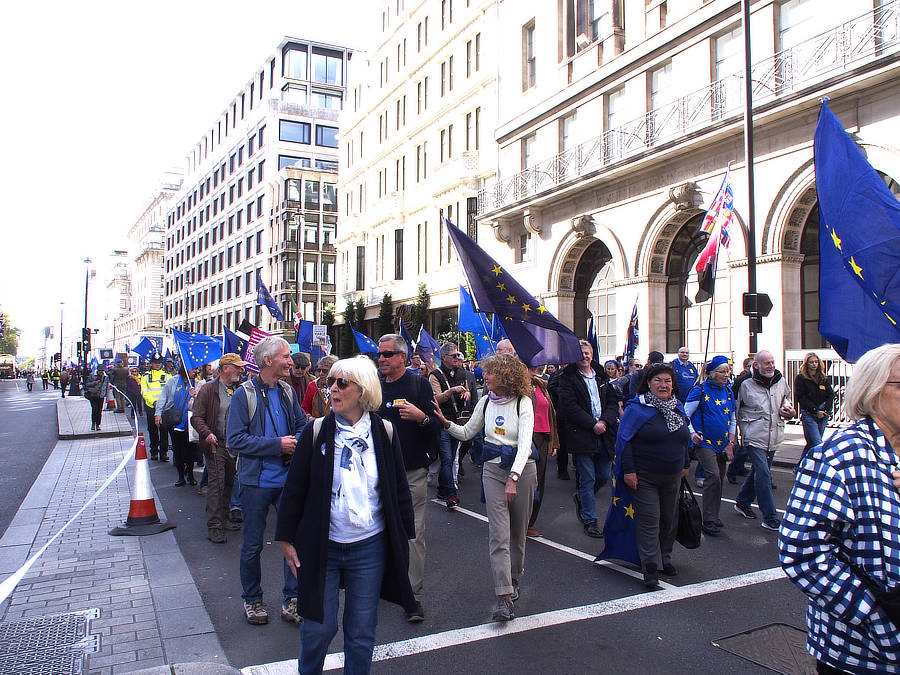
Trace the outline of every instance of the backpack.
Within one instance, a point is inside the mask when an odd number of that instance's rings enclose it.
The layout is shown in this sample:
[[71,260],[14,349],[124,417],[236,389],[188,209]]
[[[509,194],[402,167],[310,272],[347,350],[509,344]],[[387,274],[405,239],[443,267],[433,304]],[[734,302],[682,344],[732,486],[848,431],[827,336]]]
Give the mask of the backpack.
[[[313,442],[311,447],[315,447],[319,439],[318,438],[324,418],[323,417],[313,419]],[[392,443],[394,428],[390,422],[380,417],[386,433],[390,442]]]

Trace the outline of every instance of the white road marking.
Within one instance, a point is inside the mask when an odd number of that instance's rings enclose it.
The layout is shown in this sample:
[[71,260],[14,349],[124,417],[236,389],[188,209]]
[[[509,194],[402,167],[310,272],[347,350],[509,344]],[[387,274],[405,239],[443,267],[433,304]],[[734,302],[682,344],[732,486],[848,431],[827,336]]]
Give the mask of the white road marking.
[[[560,551],[588,561],[600,566],[614,570],[636,579],[643,580],[643,573],[607,560],[595,560],[596,556],[554,541],[541,536],[538,537],[527,537],[531,540],[545,545]],[[479,513],[457,506],[454,510],[487,523],[487,518]],[[670,584],[660,580],[659,585],[663,588],[670,589],[675,587]],[[433,503],[444,505],[443,500],[431,499]]]
[[[450,630],[438,633],[376,646],[372,661],[383,661],[418,654],[549,627],[608,616],[736,589],[782,579],[786,577],[780,566],[759,571],[652,592],[646,592],[630,596],[582,606],[549,611],[522,617],[506,623],[490,623]],[[245,667],[241,672],[245,675],[292,675],[297,672],[297,659]],[[343,667],[343,653],[332,653],[326,657],[324,670],[333,670]]]

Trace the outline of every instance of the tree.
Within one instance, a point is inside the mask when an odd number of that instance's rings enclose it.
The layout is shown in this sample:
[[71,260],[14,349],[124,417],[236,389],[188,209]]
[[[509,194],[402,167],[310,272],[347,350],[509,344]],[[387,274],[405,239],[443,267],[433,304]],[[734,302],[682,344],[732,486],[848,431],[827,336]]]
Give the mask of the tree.
[[375,335],[371,336],[376,340],[383,335],[394,332],[394,323],[392,297],[389,293],[385,293],[381,302],[378,317],[376,321],[375,331]]
[[322,318],[322,322],[326,327],[326,331],[331,339],[333,345],[337,344],[336,336],[333,328],[334,322],[335,307],[333,303],[326,303],[323,309]]
[[0,354],[4,354],[17,355],[19,337],[21,334],[21,330],[12,326],[7,313],[3,317],[4,328],[2,337],[0,337]]
[[410,336],[413,340],[417,339],[419,331],[424,324],[427,318],[428,309],[430,304],[430,297],[428,293],[426,284],[423,282],[418,284],[418,292],[415,305],[412,312],[411,323],[409,327]]
[[355,312],[356,306],[353,300],[348,300],[344,312],[344,326],[341,334],[340,349],[340,356],[343,358],[356,354],[358,350],[355,339],[351,330],[351,326],[356,324],[355,317]]

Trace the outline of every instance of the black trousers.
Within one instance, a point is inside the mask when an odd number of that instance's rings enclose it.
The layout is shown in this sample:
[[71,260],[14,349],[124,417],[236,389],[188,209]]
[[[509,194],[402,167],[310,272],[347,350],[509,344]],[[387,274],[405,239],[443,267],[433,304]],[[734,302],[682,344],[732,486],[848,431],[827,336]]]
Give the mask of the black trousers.
[[147,405],[144,401],[144,407],[147,419],[148,434],[150,439],[150,455],[153,457],[162,456],[166,456],[168,452],[168,437],[165,427],[157,427],[155,423],[155,407]]
[[105,399],[103,398],[90,398],[89,401],[91,406],[92,424],[99,427],[101,423],[102,412]]
[[173,456],[173,464],[178,474],[179,481],[188,478],[192,480],[196,449],[195,444],[190,443],[188,439],[188,431],[179,431],[171,428]]

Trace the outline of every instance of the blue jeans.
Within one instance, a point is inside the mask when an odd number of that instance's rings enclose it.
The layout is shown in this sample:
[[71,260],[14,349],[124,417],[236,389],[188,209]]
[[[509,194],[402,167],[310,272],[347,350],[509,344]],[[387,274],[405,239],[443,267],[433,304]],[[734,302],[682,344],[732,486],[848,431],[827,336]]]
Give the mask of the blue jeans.
[[440,436],[439,452],[440,464],[440,468],[438,476],[438,496],[441,498],[457,495],[457,490],[453,476],[453,460],[454,454],[459,443],[449,435],[448,431],[442,430]]
[[229,511],[233,510],[242,511],[241,502],[241,486],[236,472],[235,475],[230,500]]
[[[242,530],[243,535],[240,556],[240,577],[243,591],[242,596],[245,602],[251,603],[262,600],[260,555],[262,550],[268,512],[271,505],[276,507],[282,491],[282,488],[263,488],[252,486],[242,486],[243,525]],[[283,601],[298,597],[298,582],[288,565],[283,561],[284,584],[283,589]]]
[[824,417],[820,419],[806,411],[802,411],[800,417],[804,433],[806,444],[804,450],[805,453],[812,448],[822,443],[822,439],[826,426],[828,420]]
[[595,508],[595,495],[608,481],[610,476],[612,463],[606,452],[602,450],[600,452],[591,454],[579,453],[574,455],[576,470],[577,493],[581,504],[581,512],[585,524],[596,523],[598,519]]
[[751,470],[745,478],[736,497],[737,503],[743,506],[749,506],[756,500],[764,519],[770,519],[777,518],[777,514],[771,484],[770,459],[767,451],[750,446],[745,446],[751,463]]
[[734,452],[734,458],[730,463],[726,471],[727,475],[735,478],[739,475],[739,471],[743,470],[745,463],[749,458],[748,454],[747,447],[743,445],[735,445]]
[[377,611],[387,555],[387,535],[383,532],[361,541],[344,545],[329,540],[324,592],[323,623],[317,623],[306,618],[300,626],[300,645],[299,674],[322,673],[328,648],[337,631],[337,618],[339,599],[339,585],[343,579],[344,595],[343,630],[344,673],[351,675],[370,672],[376,634]]

